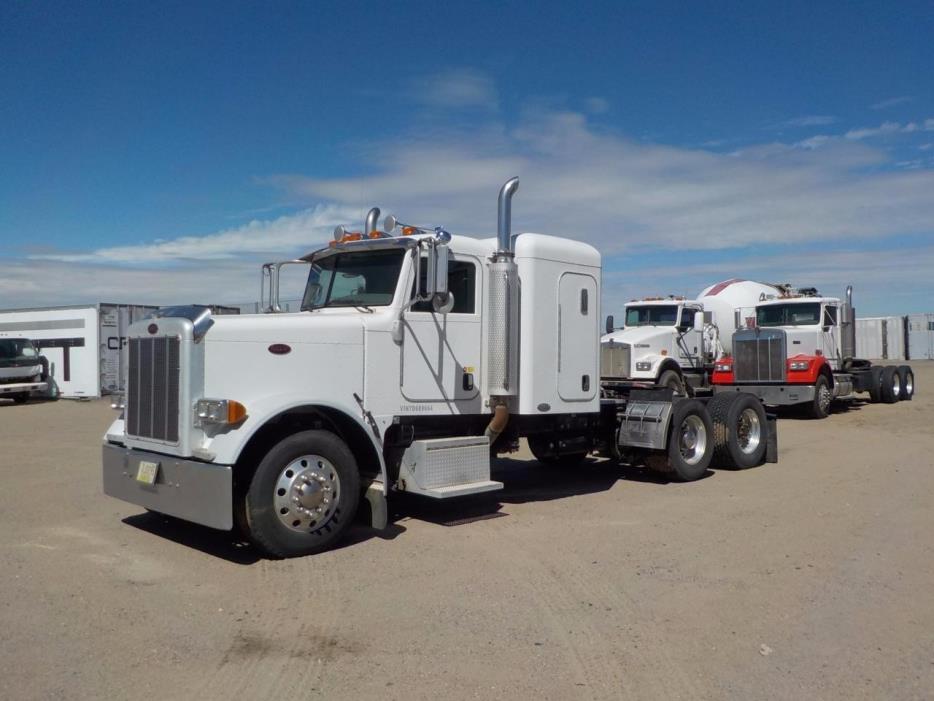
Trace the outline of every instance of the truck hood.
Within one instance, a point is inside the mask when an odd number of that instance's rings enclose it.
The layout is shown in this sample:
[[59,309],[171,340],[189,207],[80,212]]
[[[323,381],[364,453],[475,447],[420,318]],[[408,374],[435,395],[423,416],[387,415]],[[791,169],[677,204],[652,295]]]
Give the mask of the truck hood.
[[219,315],[213,317],[214,323],[207,332],[205,339],[208,344],[223,342],[261,342],[267,344],[283,343],[290,344],[361,344],[364,329],[378,320],[382,321],[387,311],[368,313],[353,308],[291,313],[234,315]]
[[601,342],[614,341],[618,343],[626,343],[631,345],[635,351],[636,346],[645,344],[649,348],[641,348],[642,352],[660,348],[668,348],[670,339],[675,335],[676,330],[674,326],[641,326],[621,329],[602,337]]

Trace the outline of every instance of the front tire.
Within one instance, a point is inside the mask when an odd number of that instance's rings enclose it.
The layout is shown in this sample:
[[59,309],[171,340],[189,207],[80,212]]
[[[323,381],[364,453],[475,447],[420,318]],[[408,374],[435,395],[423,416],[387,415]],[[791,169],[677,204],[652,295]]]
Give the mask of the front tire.
[[767,443],[767,421],[764,407],[756,397],[747,393],[725,393],[716,394],[707,407],[712,419],[715,450],[714,459],[718,465],[743,469],[757,466],[764,461]]
[[676,403],[672,414],[667,453],[669,470],[681,481],[693,481],[706,474],[714,453],[713,425],[709,414],[705,406],[697,400],[687,400]]
[[673,390],[674,394],[686,396],[685,385],[683,378],[678,372],[669,369],[662,372],[658,379],[657,386],[664,388],[669,388]]
[[328,549],[338,542],[351,524],[359,503],[360,483],[358,467],[351,451],[339,437],[329,431],[309,430],[287,437],[274,446],[261,461],[254,474],[245,497],[244,512],[249,539],[265,554],[279,558],[312,554]]
[[15,404],[23,404],[27,402],[29,398],[29,392],[24,392],[22,393],[16,393],[9,396]]
[[898,372],[898,368],[894,366],[885,366],[882,371],[881,390],[881,398],[884,403],[894,403],[899,401],[901,390],[901,380]]
[[811,419],[821,419],[825,418],[829,415],[833,396],[829,380],[825,375],[819,375],[815,383],[814,388],[815,392],[813,400],[808,404],[808,414]]
[[901,389],[899,399],[901,401],[909,401],[912,399],[914,392],[914,379],[913,372],[910,366],[905,365],[903,366],[899,366],[897,370],[900,378],[900,385]]

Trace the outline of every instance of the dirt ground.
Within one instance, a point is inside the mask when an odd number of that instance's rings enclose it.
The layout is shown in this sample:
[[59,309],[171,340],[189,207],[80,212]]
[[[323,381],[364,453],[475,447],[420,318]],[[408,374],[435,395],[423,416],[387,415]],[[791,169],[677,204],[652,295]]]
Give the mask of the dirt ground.
[[525,458],[501,461],[496,470],[506,490],[455,504],[429,504],[410,498],[391,501],[393,524],[382,534],[358,525],[345,547],[321,555],[285,561],[265,561],[224,533],[152,515],[101,494],[99,443],[113,412],[104,401],[0,406],[0,697],[11,699],[255,699],[278,698],[387,699],[488,698],[559,699],[888,699],[931,698],[934,690],[934,438],[934,363],[914,363],[920,392],[914,401],[890,405],[853,404],[820,423],[786,416],[779,422],[780,462],[743,472],[718,470],[694,484],[666,483],[653,476],[597,462],[567,474]]

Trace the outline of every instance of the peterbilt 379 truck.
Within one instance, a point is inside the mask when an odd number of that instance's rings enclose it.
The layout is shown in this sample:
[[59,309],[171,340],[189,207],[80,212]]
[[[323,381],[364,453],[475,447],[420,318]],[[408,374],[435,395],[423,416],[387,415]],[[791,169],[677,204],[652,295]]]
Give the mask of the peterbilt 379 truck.
[[825,418],[830,413],[833,400],[853,397],[858,393],[867,393],[872,402],[892,403],[912,399],[914,392],[914,376],[910,365],[873,365],[870,360],[856,358],[855,310],[852,301],[852,286],[847,286],[844,299],[822,296],[813,288],[798,290],[787,288],[758,303],[750,328],[739,329],[734,333],[731,354],[717,361],[712,378],[715,391],[752,393],[768,405],[802,405],[812,418]]
[[[672,395],[671,389],[626,391],[601,384],[599,329],[601,255],[592,246],[565,238],[511,231],[511,199],[519,184],[515,177],[500,189],[497,238],[452,236],[442,229],[401,225],[392,217],[378,230],[379,209],[372,208],[360,233],[337,229],[333,242],[301,259],[310,269],[301,312],[216,317],[203,307],[168,308],[130,327],[127,390],[122,414],[106,432],[103,448],[103,491],[137,505],[219,529],[239,528],[259,549],[272,556],[292,556],[324,550],[341,538],[363,499],[374,527],[386,526],[388,496],[397,490],[440,500],[497,490],[504,485],[490,477],[491,455],[514,450],[523,436],[539,459],[571,467],[589,452],[670,472],[676,479],[689,480],[703,476],[711,462],[747,467],[775,458],[775,428],[758,399],[745,393],[702,401]],[[270,309],[278,309],[273,285]]]

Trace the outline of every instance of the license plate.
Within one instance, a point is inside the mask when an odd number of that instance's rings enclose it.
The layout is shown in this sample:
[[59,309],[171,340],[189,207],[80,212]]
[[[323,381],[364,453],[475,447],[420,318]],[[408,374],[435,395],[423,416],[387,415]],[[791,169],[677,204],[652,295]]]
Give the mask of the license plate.
[[141,461],[139,464],[136,479],[139,482],[149,485],[154,485],[158,474],[159,466],[159,462]]

